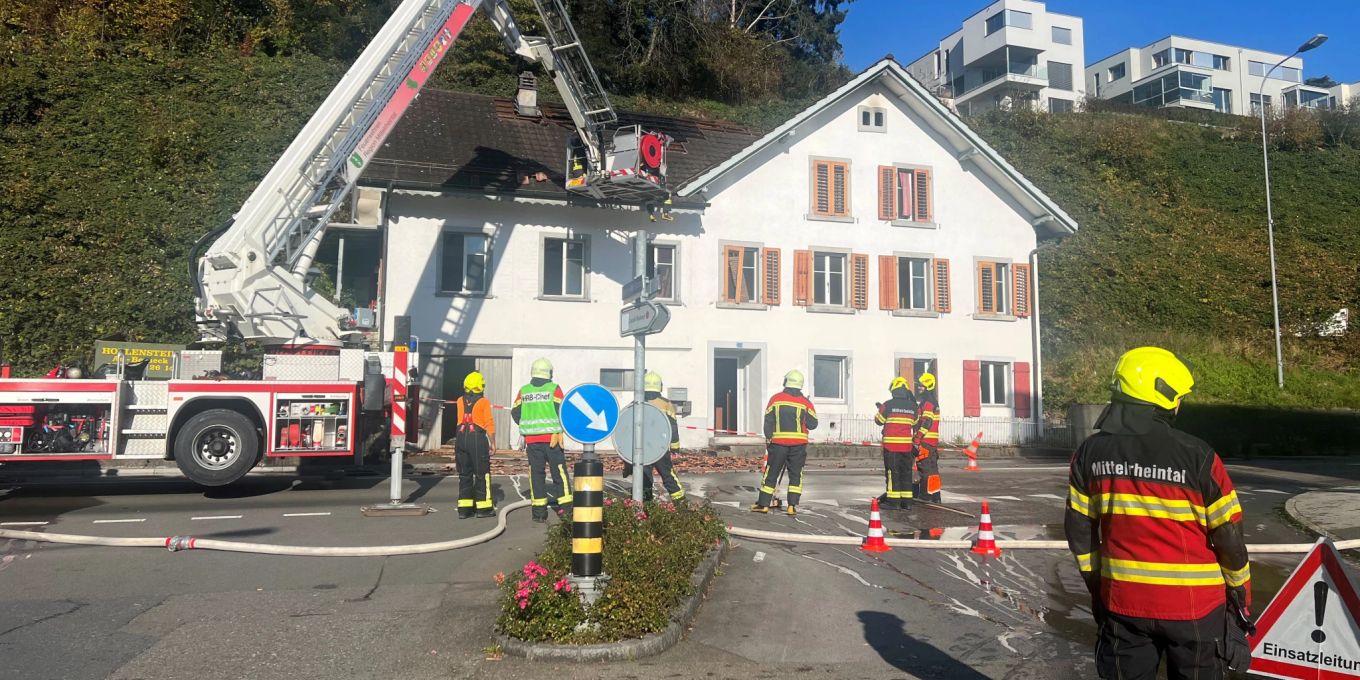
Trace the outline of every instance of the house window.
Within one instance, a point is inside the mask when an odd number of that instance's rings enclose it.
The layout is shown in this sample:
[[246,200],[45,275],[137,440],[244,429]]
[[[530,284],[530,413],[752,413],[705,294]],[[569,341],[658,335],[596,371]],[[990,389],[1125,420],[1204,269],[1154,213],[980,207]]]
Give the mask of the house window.
[[932,172],[929,168],[892,166],[879,166],[879,219],[890,221],[903,221],[924,224],[932,223],[932,209],[933,203]]
[[780,304],[781,251],[776,248],[764,248],[754,245],[724,245],[722,255],[723,289],[723,304],[753,304],[776,305]]
[[1158,52],[1153,55],[1154,68],[1159,68],[1171,63],[1172,50],[1169,48]]
[[849,163],[845,161],[812,160],[811,200],[810,213],[817,217],[848,217],[850,209],[849,190]]
[[816,399],[845,400],[847,392],[846,386],[848,358],[840,355],[813,355],[813,375],[812,396]]
[[1231,70],[1231,61],[1229,57],[1220,55],[1212,55],[1212,68],[1219,70]]
[[1264,107],[1267,112],[1270,111],[1272,104],[1272,97],[1269,95],[1261,95],[1257,93],[1250,93],[1250,100],[1251,115],[1258,116],[1262,113],[1262,104],[1264,101]]
[[992,262],[984,261],[978,263],[977,279],[978,283],[978,303],[977,310],[979,314],[988,315],[1006,315],[1010,313],[1010,292],[1011,264],[1006,262]]
[[662,301],[675,301],[677,297],[676,287],[677,259],[678,246],[672,244],[649,244],[648,249],[647,271],[646,275],[649,280],[660,279],[659,291],[654,299]]
[[846,306],[845,291],[846,267],[847,257],[845,253],[813,252],[813,305]]
[[1010,372],[1010,364],[1005,362],[993,362],[983,361],[980,365],[981,369],[980,384],[980,401],[983,406],[1005,406],[1008,402],[1007,378]]
[[1053,26],[1052,29],[1052,41],[1057,44],[1068,45],[1072,45],[1072,29],[1063,27]]
[[886,132],[886,110],[881,107],[860,106],[858,109],[859,117],[858,129],[861,131],[878,132]]
[[1072,100],[1051,97],[1049,100],[1049,109],[1050,113],[1069,113],[1073,111],[1074,107]]
[[1055,89],[1069,91],[1073,91],[1073,71],[1072,64],[1059,62],[1049,61],[1048,66],[1049,86]]
[[1229,89],[1216,87],[1212,89],[1212,98],[1215,110],[1224,113],[1232,113],[1232,91]]
[[1127,74],[1127,67],[1126,63],[1119,63],[1109,68],[1108,73],[1108,77],[1111,82],[1123,79]]
[[927,311],[931,309],[930,288],[931,260],[926,258],[910,257],[897,257],[897,309],[904,310]]
[[986,18],[986,34],[990,35],[1005,26],[1009,26],[1026,29],[1032,29],[1032,17],[1030,13],[1013,10],[1004,10]]
[[478,294],[486,292],[489,239],[485,234],[446,232],[442,234],[438,292],[456,294]]
[[585,297],[586,275],[588,271],[586,239],[582,238],[545,238],[543,242],[542,295],[552,297]]
[[634,381],[635,374],[633,369],[621,369],[601,368],[599,374],[599,384],[607,389],[614,391],[631,391],[635,390]]

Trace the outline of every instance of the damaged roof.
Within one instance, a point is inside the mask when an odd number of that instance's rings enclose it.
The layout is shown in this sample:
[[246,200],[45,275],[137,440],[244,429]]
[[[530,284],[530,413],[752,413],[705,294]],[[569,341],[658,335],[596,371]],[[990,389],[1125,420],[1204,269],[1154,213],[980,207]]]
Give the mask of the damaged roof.
[[[399,188],[509,195],[526,198],[591,202],[564,190],[564,170],[567,139],[576,133],[565,107],[541,105],[541,117],[518,116],[511,98],[441,90],[425,90],[408,111],[364,173],[362,184],[375,186],[391,184]],[[635,124],[673,137],[668,158],[668,173],[671,186],[681,186],[730,158],[761,137],[763,131],[727,122],[643,114],[619,111],[619,127]]]

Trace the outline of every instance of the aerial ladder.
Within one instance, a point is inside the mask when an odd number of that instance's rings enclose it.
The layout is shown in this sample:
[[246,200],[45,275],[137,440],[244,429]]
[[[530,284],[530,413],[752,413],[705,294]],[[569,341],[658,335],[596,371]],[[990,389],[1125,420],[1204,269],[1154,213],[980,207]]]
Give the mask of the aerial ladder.
[[350,315],[309,285],[309,274],[329,222],[477,9],[484,10],[511,52],[544,67],[560,93],[577,131],[566,147],[565,189],[574,194],[598,202],[655,208],[669,200],[666,172],[667,135],[630,126],[617,129],[618,117],[560,0],[534,0],[547,36],[523,36],[506,0],[404,0],[233,217],[201,238],[191,253],[190,272],[195,285],[196,320],[203,343],[240,339],[253,340],[277,352],[323,350],[354,344],[358,334],[348,321]]

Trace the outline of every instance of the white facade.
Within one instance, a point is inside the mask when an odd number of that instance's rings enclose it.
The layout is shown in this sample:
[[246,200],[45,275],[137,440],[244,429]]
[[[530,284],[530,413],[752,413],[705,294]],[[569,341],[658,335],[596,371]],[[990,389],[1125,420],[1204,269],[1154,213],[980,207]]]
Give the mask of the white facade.
[[1303,85],[1303,58],[1293,57],[1285,61],[1268,79],[1263,77],[1284,55],[1172,35],[1143,47],[1127,49],[1093,63],[1085,69],[1086,90],[1094,97],[1145,106],[1196,108],[1240,115],[1255,115],[1259,113],[1257,97],[1262,88],[1266,106],[1326,106],[1331,94],[1327,89]]
[[992,3],[964,20],[960,29],[941,40],[937,47],[907,67],[909,72],[939,96],[952,98],[958,110],[965,113],[976,113],[995,108],[1027,104],[1048,111],[1071,111],[1086,95],[1082,74],[1085,61],[1083,20],[1079,17],[1046,11],[1045,3],[1033,0],[1001,0]]
[[[672,398],[685,389],[692,414],[681,420],[685,448],[728,440],[709,429],[760,432],[765,401],[780,388],[786,370],[801,369],[824,424],[813,439],[842,439],[872,415],[906,358],[934,362],[944,416],[958,418],[965,410],[965,362],[989,381],[973,387],[979,417],[1028,418],[1039,412],[1036,317],[1023,314],[1032,297],[1014,287],[1020,271],[1034,278],[1026,266],[1039,237],[1072,233],[1077,225],[908,77],[896,62],[884,61],[726,163],[681,188],[679,198],[704,199],[703,211],[679,211],[674,222],[649,223],[639,212],[494,200],[398,190],[388,199],[389,252],[384,309],[386,329],[397,315],[410,315],[422,348],[422,381],[427,392],[453,398],[471,361],[495,361],[508,376],[488,393],[494,404],[509,404],[536,357],[551,359],[559,385],[609,381],[633,367],[633,341],[619,336],[620,287],[633,278],[630,233],[641,226],[674,256],[672,320],[664,332],[647,338],[647,366],[662,374]],[[487,238],[485,293],[440,293],[441,268],[449,266],[440,240],[470,233],[461,261]],[[882,309],[883,266],[892,255],[928,261],[929,273],[906,297],[925,292],[924,309]],[[917,170],[929,171],[929,204],[916,219],[881,219],[880,176],[915,179]],[[558,238],[581,239],[586,265],[579,296],[574,277],[560,278]],[[849,179],[844,192],[830,191],[833,216],[818,217],[814,173],[824,169]],[[983,267],[1007,280],[984,313],[977,289]],[[948,311],[942,313],[936,268],[947,259]],[[800,274],[798,251],[814,251],[807,274]],[[777,281],[777,301],[767,298],[765,285]],[[857,289],[855,261],[868,265]],[[809,305],[794,304],[802,289],[809,289]],[[571,251],[564,267],[574,271],[576,251]],[[757,248],[747,271],[746,248]]]
[[1355,106],[1360,106],[1360,80],[1354,83],[1344,84],[1339,84],[1329,89],[1330,98],[1329,103],[1330,108],[1345,108]]

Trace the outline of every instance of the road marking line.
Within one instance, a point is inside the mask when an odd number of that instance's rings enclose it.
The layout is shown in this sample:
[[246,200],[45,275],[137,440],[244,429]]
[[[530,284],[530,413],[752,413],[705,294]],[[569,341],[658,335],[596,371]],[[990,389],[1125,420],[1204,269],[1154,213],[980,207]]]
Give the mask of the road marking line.
[[1056,500],[1061,501],[1066,500],[1059,496],[1052,494],[1032,494],[1028,497],[1036,498],[1040,498]]
[[1069,470],[1071,466],[1038,466],[1034,467],[987,467],[982,469],[988,471],[1041,471],[1064,470]]
[[839,502],[834,499],[803,499],[809,503],[816,503],[828,505],[835,507],[839,507]]
[[283,517],[306,517],[329,516],[333,513],[329,512],[312,512],[310,513],[284,513]]
[[202,520],[231,519],[239,519],[243,517],[242,515],[220,515],[218,516],[204,516],[190,517],[191,521]]
[[994,500],[1021,501],[1021,499],[1017,497],[1011,496],[994,496],[989,499]]
[[146,522],[145,518],[135,518],[133,519],[118,519],[94,520],[93,523],[98,524],[127,523],[135,523]]
[[8,522],[0,522],[0,526],[43,526],[49,523],[45,521],[12,521]]
[[1272,489],[1256,489],[1256,491],[1266,493],[1270,493],[1284,495],[1288,495],[1289,492]]
[[758,563],[763,561],[766,555],[767,554],[763,552],[759,551],[755,553],[753,558],[753,562]]
[[736,508],[740,508],[742,503],[734,501],[712,501],[713,504],[728,506]]

